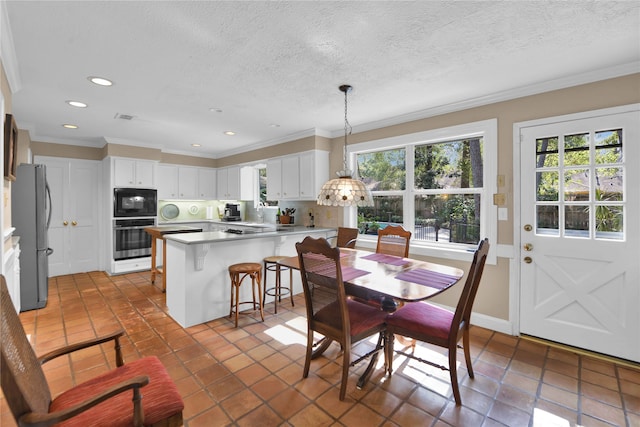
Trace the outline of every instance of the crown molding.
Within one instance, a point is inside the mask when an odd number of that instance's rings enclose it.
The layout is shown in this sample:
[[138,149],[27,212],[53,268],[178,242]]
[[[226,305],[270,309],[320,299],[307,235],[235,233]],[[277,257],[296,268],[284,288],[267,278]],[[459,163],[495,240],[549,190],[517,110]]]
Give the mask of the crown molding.
[[5,1],[0,1],[0,58],[5,71],[10,89],[12,93],[19,91],[22,87],[20,76],[18,63],[15,51],[12,33]]
[[[619,77],[640,72],[640,60],[629,63],[591,71],[507,90],[484,96],[409,113],[359,125],[353,126],[352,133],[358,133],[378,129],[436,116],[505,101],[571,87]],[[342,129],[331,132],[332,138],[343,135]]]

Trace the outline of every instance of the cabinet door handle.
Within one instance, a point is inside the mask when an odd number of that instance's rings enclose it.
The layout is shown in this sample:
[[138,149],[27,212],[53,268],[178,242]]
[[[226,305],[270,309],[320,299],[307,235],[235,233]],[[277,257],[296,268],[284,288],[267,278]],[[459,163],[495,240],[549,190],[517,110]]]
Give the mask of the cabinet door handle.
[[66,226],[68,225],[68,221],[63,221],[63,225]]
[[72,221],[72,226],[76,226],[77,225],[77,221],[73,220],[75,221]]

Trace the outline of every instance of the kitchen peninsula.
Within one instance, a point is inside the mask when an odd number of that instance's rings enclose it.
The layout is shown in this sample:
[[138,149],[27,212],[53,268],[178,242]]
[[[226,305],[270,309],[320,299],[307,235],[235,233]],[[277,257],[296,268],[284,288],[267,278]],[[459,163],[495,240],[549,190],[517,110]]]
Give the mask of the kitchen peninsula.
[[[238,234],[221,231],[166,235],[166,301],[170,316],[185,328],[229,315],[230,299],[230,281],[228,271],[229,265],[241,262],[256,262],[262,264],[263,258],[275,255],[296,256],[295,243],[303,240],[305,236],[320,237],[329,237],[335,235],[335,230],[328,228],[310,228],[302,226],[280,227],[272,231],[261,232],[249,231]],[[240,290],[240,301],[251,300],[251,286],[242,286]],[[293,293],[301,293],[302,289],[299,275],[294,274]]]

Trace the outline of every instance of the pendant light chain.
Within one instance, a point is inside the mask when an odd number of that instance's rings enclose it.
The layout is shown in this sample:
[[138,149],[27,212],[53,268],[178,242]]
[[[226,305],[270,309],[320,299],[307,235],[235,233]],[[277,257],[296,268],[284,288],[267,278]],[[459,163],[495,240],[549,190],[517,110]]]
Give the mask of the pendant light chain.
[[347,134],[351,134],[352,128],[348,120],[348,106],[347,95],[350,90],[350,87],[344,90],[345,105],[344,108],[344,116],[345,120],[344,127],[344,139],[343,160],[343,164],[345,172],[348,168],[347,161]]

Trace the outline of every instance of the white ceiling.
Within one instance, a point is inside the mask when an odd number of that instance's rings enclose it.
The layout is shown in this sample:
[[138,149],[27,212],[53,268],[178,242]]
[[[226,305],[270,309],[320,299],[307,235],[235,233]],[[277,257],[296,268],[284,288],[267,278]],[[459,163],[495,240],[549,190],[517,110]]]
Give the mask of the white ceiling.
[[[180,1],[3,1],[2,56],[13,92],[13,112],[20,128],[28,129],[33,140],[101,147],[107,142],[156,147],[168,152],[215,158],[312,134],[336,136],[343,132],[344,97],[337,87],[345,83],[355,86],[349,97],[349,120],[356,131],[523,95],[640,71],[640,1],[578,1],[416,1],[302,2]],[[116,83],[108,89],[89,83],[87,76],[102,76]],[[64,104],[68,99],[89,103],[89,108],[77,109]],[[75,131],[62,128],[63,122],[79,125]],[[135,116],[131,122],[115,117],[119,114]],[[228,129],[237,133],[234,137],[222,134]]]

